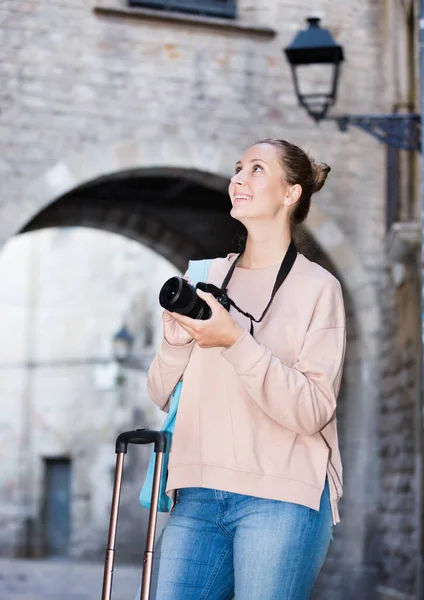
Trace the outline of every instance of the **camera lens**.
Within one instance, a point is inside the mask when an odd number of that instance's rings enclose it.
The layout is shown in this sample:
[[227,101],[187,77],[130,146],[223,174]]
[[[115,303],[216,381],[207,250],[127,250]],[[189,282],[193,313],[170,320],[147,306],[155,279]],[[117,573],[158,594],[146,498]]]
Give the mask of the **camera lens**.
[[197,295],[194,287],[190,285],[187,281],[180,277],[174,277],[165,282],[159,294],[159,301],[161,306],[165,309],[171,312],[176,312],[194,319],[209,319],[211,312],[208,305]]
[[159,301],[162,307],[172,312],[178,312],[185,315],[186,313],[180,311],[192,306],[193,300],[193,296],[195,293],[192,286],[179,277],[173,277],[164,284],[160,292]]

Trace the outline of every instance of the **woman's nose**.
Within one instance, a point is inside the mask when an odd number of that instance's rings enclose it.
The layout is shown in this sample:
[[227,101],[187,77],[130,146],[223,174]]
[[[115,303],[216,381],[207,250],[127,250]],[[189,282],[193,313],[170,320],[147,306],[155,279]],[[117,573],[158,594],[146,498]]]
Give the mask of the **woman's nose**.
[[236,184],[237,185],[242,185],[244,181],[245,180],[241,177],[240,173],[235,173],[231,179],[232,183]]

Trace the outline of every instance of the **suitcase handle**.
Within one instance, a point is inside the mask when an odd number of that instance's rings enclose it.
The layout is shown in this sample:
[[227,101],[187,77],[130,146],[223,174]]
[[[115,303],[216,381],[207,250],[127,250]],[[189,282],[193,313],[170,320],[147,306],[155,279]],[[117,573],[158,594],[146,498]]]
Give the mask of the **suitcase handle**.
[[150,507],[148,532],[144,557],[144,564],[142,584],[140,595],[141,600],[147,600],[150,596],[150,590],[153,555],[153,547],[156,528],[159,488],[163,462],[163,456],[166,450],[167,441],[165,432],[146,429],[139,429],[121,433],[116,440],[116,463],[109,531],[105,562],[103,582],[102,600],[110,600],[111,596],[114,562],[115,546],[117,525],[122,479],[124,460],[128,444],[149,444],[154,443],[155,459],[155,466],[151,508]]
[[167,442],[165,433],[161,431],[157,431],[146,429],[136,429],[138,430],[129,431],[121,433],[117,438],[115,448],[116,454],[122,453],[126,454],[128,444],[149,444],[154,443],[154,452],[157,453],[166,451],[166,446]]

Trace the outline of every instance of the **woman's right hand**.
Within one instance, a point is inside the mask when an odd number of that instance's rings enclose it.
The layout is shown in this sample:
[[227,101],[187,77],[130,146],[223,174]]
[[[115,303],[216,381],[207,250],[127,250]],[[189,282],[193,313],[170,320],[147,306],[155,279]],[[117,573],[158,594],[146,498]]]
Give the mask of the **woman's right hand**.
[[189,333],[185,331],[183,327],[165,310],[162,315],[164,336],[167,342],[171,345],[181,346],[185,345],[190,342],[193,338]]

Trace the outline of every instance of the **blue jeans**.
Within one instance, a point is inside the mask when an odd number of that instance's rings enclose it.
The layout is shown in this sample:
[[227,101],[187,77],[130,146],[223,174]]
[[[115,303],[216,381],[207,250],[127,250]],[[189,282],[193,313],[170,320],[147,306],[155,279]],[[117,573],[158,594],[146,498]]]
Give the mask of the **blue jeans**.
[[327,482],[323,493],[319,512],[297,504],[202,488],[179,489],[175,507],[158,541],[154,559],[151,600],[230,600],[235,596],[236,600],[307,600],[326,556],[332,534],[332,516]]

